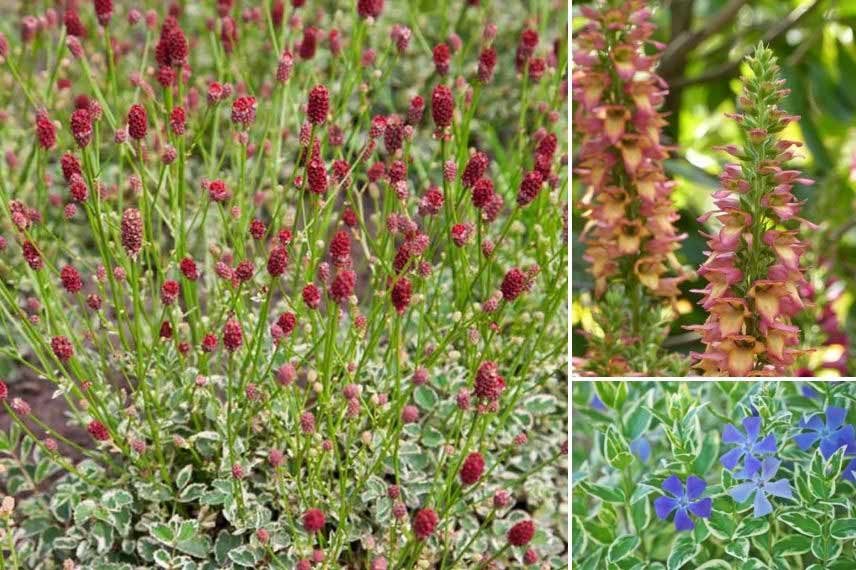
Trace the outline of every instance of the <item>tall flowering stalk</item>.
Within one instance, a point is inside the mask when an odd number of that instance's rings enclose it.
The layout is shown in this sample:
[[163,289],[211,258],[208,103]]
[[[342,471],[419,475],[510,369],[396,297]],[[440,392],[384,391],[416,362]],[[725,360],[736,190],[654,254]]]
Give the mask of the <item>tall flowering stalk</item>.
[[669,153],[660,138],[660,130],[667,122],[658,110],[667,92],[665,82],[653,72],[659,55],[646,55],[644,49],[648,44],[659,50],[663,46],[649,39],[656,28],[648,20],[651,14],[644,2],[633,0],[618,2],[610,0],[580,9],[590,21],[578,34],[574,59],[575,65],[573,95],[576,106],[574,124],[580,140],[576,172],[586,191],[579,206],[587,221],[581,236],[589,269],[595,281],[595,295],[600,299],[612,284],[623,283],[630,300],[632,317],[626,335],[637,338],[642,334],[643,316],[664,299],[674,299],[679,293],[678,285],[688,278],[674,254],[684,234],[679,234],[674,225],[678,218],[670,196],[675,184],[664,174],[663,162]]
[[698,331],[706,348],[703,354],[693,354],[695,366],[707,375],[786,375],[800,353],[800,329],[791,320],[805,305],[799,289],[806,284],[801,265],[801,257],[807,246],[797,238],[800,222],[814,226],[797,216],[803,204],[792,195],[793,184],[810,185],[812,181],[801,176],[800,171],[786,166],[801,143],[780,138],[779,133],[799,118],[788,114],[779,106],[788,93],[771,50],[760,44],[747,62],[750,72],[742,77],[743,93],[739,99],[740,112],[731,115],[745,135],[745,146],[729,145],[723,148],[739,162],[726,164],[721,177],[721,189],[713,194],[716,209],[701,216],[702,223],[714,218],[721,224],[717,231],[705,235],[710,251],[699,272],[708,282],[700,302],[709,314],[705,324],[687,328]]

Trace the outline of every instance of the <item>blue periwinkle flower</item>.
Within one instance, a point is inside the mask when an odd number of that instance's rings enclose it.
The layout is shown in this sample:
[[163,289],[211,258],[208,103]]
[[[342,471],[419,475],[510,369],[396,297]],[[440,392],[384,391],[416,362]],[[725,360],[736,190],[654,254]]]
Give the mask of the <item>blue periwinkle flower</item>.
[[796,442],[802,450],[806,451],[819,441],[819,447],[824,458],[828,459],[841,447],[846,446],[848,442],[854,439],[854,428],[852,424],[843,425],[848,412],[843,408],[829,406],[826,410],[826,420],[825,424],[817,413],[806,420],[800,420],[799,427],[804,429],[803,433],[793,436]]
[[603,402],[596,393],[592,398],[590,402],[591,407],[596,410],[606,412],[607,408]]
[[792,499],[792,491],[789,481],[785,479],[771,480],[776,474],[781,462],[774,457],[767,457],[762,462],[752,456],[746,456],[745,469],[735,475],[736,479],[748,479],[748,481],[732,488],[727,492],[737,503],[744,503],[754,492],[754,518],[765,516],[772,512],[773,508],[767,496],[770,495],[781,498]]
[[658,497],[654,502],[655,511],[660,520],[667,520],[673,511],[675,512],[674,523],[676,531],[686,531],[694,529],[695,525],[691,518],[690,513],[700,518],[709,518],[712,510],[712,498],[699,499],[706,488],[706,481],[693,475],[688,477],[685,490],[682,480],[676,475],[672,475],[662,483],[662,488],[669,496]]
[[631,442],[629,446],[632,453],[638,457],[642,463],[647,463],[650,457],[651,451],[651,446],[647,439],[641,436]]
[[735,470],[742,457],[757,459],[759,455],[776,453],[777,447],[775,435],[770,434],[759,441],[761,418],[756,416],[744,418],[742,424],[745,430],[745,434],[740,432],[733,424],[726,425],[723,431],[722,440],[725,443],[737,446],[721,456],[720,462],[727,470]]

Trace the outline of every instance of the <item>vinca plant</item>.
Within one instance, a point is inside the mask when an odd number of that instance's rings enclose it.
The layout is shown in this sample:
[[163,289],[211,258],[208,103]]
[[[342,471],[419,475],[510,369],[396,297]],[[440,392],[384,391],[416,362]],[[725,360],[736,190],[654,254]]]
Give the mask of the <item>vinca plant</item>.
[[575,382],[572,394],[572,554],[575,568],[594,569],[815,570],[856,568],[856,408],[856,385],[851,383],[735,382],[638,382]]
[[4,3],[0,24],[0,244],[0,568],[183,569],[246,568],[359,569],[567,567],[567,430],[568,154],[567,143],[568,48],[565,11],[549,0],[530,3],[276,0],[200,2],[69,1]]

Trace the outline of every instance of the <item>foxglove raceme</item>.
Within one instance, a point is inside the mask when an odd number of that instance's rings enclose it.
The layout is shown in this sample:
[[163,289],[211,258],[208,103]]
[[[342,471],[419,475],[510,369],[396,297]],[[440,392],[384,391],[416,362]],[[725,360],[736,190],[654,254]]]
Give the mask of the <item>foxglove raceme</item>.
[[[659,55],[645,55],[645,48],[655,28],[646,20],[650,15],[640,0],[628,0],[616,7],[581,8],[590,21],[579,33],[574,54],[573,97],[576,103],[574,122],[580,141],[576,172],[587,190],[580,205],[587,220],[581,238],[586,247],[585,259],[591,264],[589,271],[594,276],[596,296],[601,297],[612,279],[619,278],[631,285],[639,284],[653,297],[675,298],[679,293],[677,285],[686,278],[674,253],[685,236],[678,234],[674,224],[678,217],[670,197],[674,185],[664,174],[663,161],[669,155],[660,141],[660,128],[666,124],[663,115],[657,111],[667,92],[665,82],[651,71]],[[524,205],[534,200],[538,190],[533,173],[521,185],[517,204]],[[533,31],[522,38],[517,56],[529,54],[538,40]]]
[[800,258],[807,246],[798,239],[799,224],[812,225],[797,216],[802,205],[791,193],[795,184],[810,185],[812,181],[801,176],[799,171],[788,167],[786,163],[794,157],[793,149],[802,143],[779,138],[779,133],[799,118],[787,114],[780,106],[787,93],[772,51],[760,44],[747,62],[751,73],[744,77],[739,113],[731,115],[745,135],[746,146],[729,145],[722,148],[739,162],[726,165],[721,176],[721,189],[712,195],[717,209],[702,216],[699,221],[718,220],[717,228],[707,235],[708,258],[698,272],[707,282],[700,304],[709,313],[706,322],[689,328],[698,332],[706,348],[703,354],[694,353],[695,366],[707,375],[724,376],[769,375],[779,376],[789,373],[791,366],[803,351],[799,349],[801,331],[791,319],[805,307],[799,290],[805,283]]

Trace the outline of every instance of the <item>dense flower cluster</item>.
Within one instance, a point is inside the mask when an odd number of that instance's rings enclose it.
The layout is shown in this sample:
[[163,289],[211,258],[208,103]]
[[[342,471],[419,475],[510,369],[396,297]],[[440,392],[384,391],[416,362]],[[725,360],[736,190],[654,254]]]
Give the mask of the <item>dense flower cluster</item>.
[[786,373],[799,355],[800,330],[791,319],[805,307],[800,291],[805,282],[801,261],[806,245],[798,238],[799,222],[812,225],[798,217],[802,204],[793,195],[794,184],[810,185],[812,181],[802,177],[799,171],[787,166],[801,143],[780,138],[779,133],[799,118],[788,114],[780,106],[787,93],[772,51],[760,45],[748,62],[751,74],[743,78],[743,93],[740,99],[740,112],[732,116],[746,136],[746,146],[729,145],[723,149],[740,162],[726,165],[721,177],[721,189],[713,195],[717,209],[702,216],[701,222],[714,218],[721,224],[716,232],[708,235],[709,256],[698,272],[708,282],[700,302],[709,314],[705,324],[689,327],[699,333],[706,348],[704,353],[694,355],[697,367],[705,374],[718,376],[779,375]]
[[567,470],[564,293],[568,290],[566,115],[568,71],[564,14],[548,15],[546,0],[509,6],[500,13],[462,1],[457,20],[436,4],[286,0],[147,3],[145,7],[98,0],[61,2],[62,10],[20,1],[20,35],[0,42],[0,84],[18,89],[0,100],[6,159],[0,169],[0,335],[13,350],[0,350],[0,423],[14,426],[0,436],[0,471],[23,506],[10,517],[1,505],[2,560],[16,567],[72,568],[107,567],[446,568],[530,564],[566,567],[569,545],[561,526]]
[[644,50],[655,27],[647,21],[651,13],[640,0],[628,0],[615,7],[603,2],[597,7],[582,7],[583,12],[589,20],[576,39],[573,97],[575,102],[574,125],[581,139],[575,171],[587,189],[580,206],[587,220],[581,239],[585,244],[585,256],[595,281],[595,292],[599,296],[605,292],[610,280],[619,277],[630,283],[639,283],[650,296],[673,298],[678,294],[677,286],[686,278],[674,253],[684,236],[678,233],[674,225],[678,217],[671,199],[673,184],[664,174],[663,161],[668,154],[660,139],[660,130],[666,122],[658,110],[668,89],[654,71],[658,55],[646,55]]

